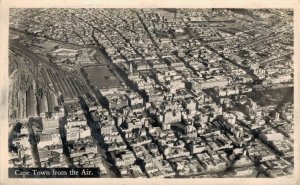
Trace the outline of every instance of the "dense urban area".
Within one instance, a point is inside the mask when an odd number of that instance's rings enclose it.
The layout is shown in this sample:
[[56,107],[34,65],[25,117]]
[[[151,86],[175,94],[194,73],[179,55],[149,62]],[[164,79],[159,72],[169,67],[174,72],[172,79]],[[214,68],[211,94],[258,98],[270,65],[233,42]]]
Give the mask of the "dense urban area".
[[69,168],[96,167],[100,169],[101,177],[127,177],[164,178],[253,177],[262,178],[269,177],[292,176],[294,167],[294,114],[293,25],[293,11],[289,9],[56,9],[10,9],[9,52],[9,166],[20,168]]

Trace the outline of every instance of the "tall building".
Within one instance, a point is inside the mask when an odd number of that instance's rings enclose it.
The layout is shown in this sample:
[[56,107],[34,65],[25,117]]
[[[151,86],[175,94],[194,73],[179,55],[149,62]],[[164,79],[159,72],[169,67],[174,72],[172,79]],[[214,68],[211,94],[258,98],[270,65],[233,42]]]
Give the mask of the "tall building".
[[42,117],[42,119],[43,131],[56,129],[59,128],[59,119],[52,117],[53,118]]

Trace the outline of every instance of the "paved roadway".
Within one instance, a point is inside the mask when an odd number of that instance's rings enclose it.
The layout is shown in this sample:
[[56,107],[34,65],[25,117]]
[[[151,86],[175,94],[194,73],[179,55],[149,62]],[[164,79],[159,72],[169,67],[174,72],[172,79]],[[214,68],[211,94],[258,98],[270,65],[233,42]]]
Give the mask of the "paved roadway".
[[[215,49],[206,44],[203,44],[203,46],[207,48],[209,50],[213,52],[217,55],[221,57],[224,60],[243,70],[244,71],[253,78],[254,81],[257,81],[258,77],[254,74],[247,68],[233,61],[228,58],[227,58],[222,54],[218,53]],[[187,28],[187,30],[193,38],[197,39],[202,42],[197,36],[191,29]]]

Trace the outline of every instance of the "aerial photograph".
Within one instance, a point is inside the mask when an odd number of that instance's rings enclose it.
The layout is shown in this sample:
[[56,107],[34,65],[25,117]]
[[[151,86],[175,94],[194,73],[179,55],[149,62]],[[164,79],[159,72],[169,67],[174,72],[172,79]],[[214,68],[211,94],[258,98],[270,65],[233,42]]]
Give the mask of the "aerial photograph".
[[150,8],[146,9],[104,8],[10,8],[9,13],[9,63],[8,118],[9,132],[7,153],[9,168],[14,169],[99,169],[99,178],[263,178],[291,177],[294,171],[294,9],[232,9],[218,8],[208,9]]

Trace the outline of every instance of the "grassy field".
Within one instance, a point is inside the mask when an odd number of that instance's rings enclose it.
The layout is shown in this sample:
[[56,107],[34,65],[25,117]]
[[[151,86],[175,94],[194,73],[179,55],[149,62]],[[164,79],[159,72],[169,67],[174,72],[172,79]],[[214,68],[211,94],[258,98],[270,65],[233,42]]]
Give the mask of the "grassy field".
[[264,91],[247,93],[248,97],[250,97],[251,98],[261,106],[276,105],[281,103],[292,102],[293,102],[293,94],[294,96],[293,90],[295,90],[291,87],[287,88],[284,88],[268,90]]
[[92,66],[88,67],[85,67],[84,70],[87,73],[90,83],[99,89],[105,89],[109,88],[120,87],[121,86],[120,82],[115,76],[110,69],[105,66]]

